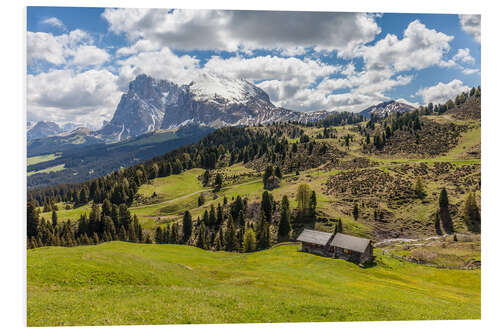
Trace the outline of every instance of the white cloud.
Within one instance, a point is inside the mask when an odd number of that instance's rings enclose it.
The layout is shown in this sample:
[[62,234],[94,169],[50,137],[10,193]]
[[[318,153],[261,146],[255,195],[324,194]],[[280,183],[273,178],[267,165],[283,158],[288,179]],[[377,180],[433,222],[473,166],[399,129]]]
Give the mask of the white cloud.
[[300,51],[300,48],[313,47],[317,50],[341,50],[355,47],[373,40],[380,30],[373,15],[362,13],[299,12],[262,11],[196,10],[139,9],[106,9],[102,15],[109,22],[111,31],[118,34],[123,33],[132,41],[142,39],[149,40],[174,49],[193,50],[209,50],[246,51],[254,49],[280,49],[286,52]]
[[479,43],[481,43],[481,15],[467,15],[463,14],[465,15],[459,15],[459,18],[462,29],[469,34]]
[[464,74],[468,75],[475,74],[479,74],[479,69],[474,69],[466,68],[468,69],[464,69],[463,72]]
[[453,58],[454,61],[459,61],[463,63],[465,63],[474,64],[475,60],[470,54],[470,52],[469,48],[464,48],[466,49],[458,49],[457,53]]
[[402,39],[398,39],[397,35],[389,34],[372,46],[363,46],[353,51],[353,55],[364,57],[366,69],[374,69],[391,68],[398,72],[413,69],[421,69],[436,65],[443,63],[443,55],[449,51],[450,47],[449,43],[454,37],[428,28],[417,19],[409,24],[405,31]]
[[32,64],[34,60],[41,59],[53,64],[58,65],[65,63],[65,50],[66,38],[61,36],[56,37],[49,33],[39,32],[34,33],[28,31],[27,36],[27,58],[28,64]]
[[100,49],[93,45],[82,45],[75,51],[73,61],[74,64],[84,66],[101,65],[106,62],[110,59],[110,55],[104,50]]
[[199,59],[187,55],[179,56],[175,55],[169,48],[165,47],[158,51],[142,52],[117,62],[120,67],[119,71],[120,75],[118,84],[122,90],[126,90],[130,81],[140,74],[146,74],[158,79],[166,79],[179,84],[189,83],[196,76],[199,69]]
[[39,32],[32,32],[28,31],[27,36],[27,56],[28,64],[31,65],[37,60],[43,60],[55,65],[75,65],[82,66],[101,65],[109,60],[110,56],[107,52],[94,46],[92,37],[87,32],[77,29],[68,33],[55,36],[51,33]]
[[430,102],[435,103],[445,103],[449,99],[454,99],[456,95],[461,93],[470,89],[467,85],[464,85],[462,81],[456,79],[447,83],[439,82],[438,84],[418,90],[416,94],[422,97],[425,104]]
[[27,75],[27,111],[29,120],[49,120],[61,123],[71,122],[89,124],[96,127],[101,125],[103,120],[109,120],[115,109],[121,94],[117,86],[117,77],[106,70],[91,70],[75,74],[72,70],[53,70],[48,72],[35,75]]
[[55,17],[52,17],[45,19],[40,23],[45,24],[58,28],[65,30],[66,28],[62,21],[59,19]]

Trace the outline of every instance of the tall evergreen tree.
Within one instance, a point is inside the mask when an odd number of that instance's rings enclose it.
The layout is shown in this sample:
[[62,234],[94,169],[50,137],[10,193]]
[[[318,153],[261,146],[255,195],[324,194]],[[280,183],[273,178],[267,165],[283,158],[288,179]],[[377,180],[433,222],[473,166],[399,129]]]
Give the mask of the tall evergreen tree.
[[187,243],[192,233],[192,218],[190,212],[186,210],[184,213],[183,220],[182,228],[183,234],[183,243]]
[[289,238],[290,230],[291,232],[290,215],[290,209],[288,197],[285,194],[282,198],[281,202],[280,213],[280,218],[278,230],[278,234],[281,239],[286,240]]
[[37,236],[39,224],[40,223],[39,218],[39,212],[35,205],[34,205],[33,201],[29,201],[27,205],[27,234],[28,238],[35,237]]

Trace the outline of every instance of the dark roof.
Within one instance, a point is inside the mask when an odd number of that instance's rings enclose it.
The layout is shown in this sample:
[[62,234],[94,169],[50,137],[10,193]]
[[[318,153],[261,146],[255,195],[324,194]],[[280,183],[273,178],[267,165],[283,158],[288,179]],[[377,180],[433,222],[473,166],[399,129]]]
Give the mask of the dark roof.
[[366,249],[370,243],[370,240],[368,239],[352,236],[340,233],[336,233],[331,245],[332,246],[342,248],[361,253],[363,253]]
[[306,229],[304,229],[297,239],[298,241],[315,244],[322,245],[326,245],[333,235],[332,233],[318,231]]

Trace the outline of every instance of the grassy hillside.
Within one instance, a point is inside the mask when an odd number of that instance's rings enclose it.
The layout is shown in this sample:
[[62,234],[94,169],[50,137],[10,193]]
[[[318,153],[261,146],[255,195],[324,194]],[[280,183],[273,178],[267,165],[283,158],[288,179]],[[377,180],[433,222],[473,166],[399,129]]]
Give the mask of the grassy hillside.
[[27,314],[28,326],[153,324],[182,323],[223,323],[388,320],[449,319],[480,319],[480,271],[441,270],[398,261],[384,256],[379,252],[376,267],[364,269],[347,262],[298,252],[299,245],[280,246],[264,251],[248,254],[203,251],[197,248],[180,245],[152,245],[112,242],[94,246],[82,246],[71,248],[47,247],[28,250],[27,266],[28,295]]

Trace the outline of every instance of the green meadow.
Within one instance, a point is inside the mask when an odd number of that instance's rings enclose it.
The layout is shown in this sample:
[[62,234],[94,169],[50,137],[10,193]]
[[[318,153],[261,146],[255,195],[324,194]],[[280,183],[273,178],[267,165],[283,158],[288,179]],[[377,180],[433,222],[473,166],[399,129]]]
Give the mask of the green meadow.
[[160,324],[281,322],[463,319],[481,319],[480,287],[480,270],[441,270],[391,259],[376,251],[377,258],[375,267],[363,269],[349,262],[302,253],[299,246],[293,244],[277,246],[268,250],[246,254],[205,251],[191,246],[179,245],[136,244],[120,242],[111,242],[93,246],[82,246],[70,248],[46,247],[28,250],[27,265],[27,310],[28,326]]

